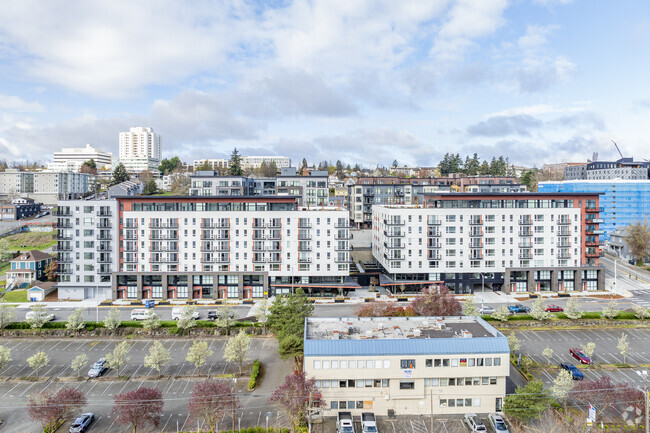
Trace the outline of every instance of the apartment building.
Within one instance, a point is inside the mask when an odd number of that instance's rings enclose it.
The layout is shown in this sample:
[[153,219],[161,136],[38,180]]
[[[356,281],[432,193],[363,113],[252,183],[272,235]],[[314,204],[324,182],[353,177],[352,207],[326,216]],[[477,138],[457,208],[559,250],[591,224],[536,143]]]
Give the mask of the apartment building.
[[436,178],[408,178],[386,177],[359,177],[353,185],[348,186],[349,192],[348,208],[350,212],[350,219],[357,228],[368,228],[372,226],[372,207],[375,205],[422,204],[424,194],[451,192],[525,192],[527,187],[516,183],[516,179],[512,177],[476,176],[468,177],[451,176]]
[[600,228],[603,232],[600,238],[601,241],[609,241],[611,233],[621,227],[625,227],[630,224],[642,222],[650,215],[650,180],[633,180],[610,179],[606,180],[581,180],[546,182],[540,182],[537,189],[541,192],[556,192],[569,194],[578,193],[585,193],[600,194],[599,202],[601,223]]
[[207,164],[211,170],[219,172],[223,172],[230,167],[230,159],[203,159],[199,160],[193,160],[193,171],[195,172],[199,171],[197,169]]
[[592,161],[584,164],[567,166],[564,173],[564,180],[608,180],[612,179],[633,180],[646,180],[650,179],[650,162],[646,161],[634,161],[633,158],[622,158],[615,161]]
[[506,389],[506,379],[509,374],[509,346],[506,337],[479,317],[415,317],[359,318],[306,318],[304,346],[304,367],[307,377],[313,377],[325,403],[325,415],[334,416],[341,409],[357,415],[364,411],[372,411],[381,416],[406,415],[441,415],[462,414],[470,412],[485,413],[502,410]]
[[291,159],[287,157],[281,156],[241,156],[241,162],[242,168],[246,170],[250,170],[259,169],[263,163],[268,166],[274,163],[278,169],[287,168],[291,166]]
[[38,202],[50,205],[55,205],[59,199],[77,197],[85,195],[91,191],[95,177],[86,173],[62,172],[23,172],[13,169],[9,169],[4,172],[0,172],[0,195],[7,199],[11,199],[17,196],[25,197],[33,199]]
[[523,194],[479,194],[458,193],[425,196],[423,206],[387,205],[373,207],[372,253],[384,273],[380,278],[380,284],[394,292],[416,292],[429,284],[444,284],[456,293],[472,293],[484,290],[502,290],[506,292],[573,291],[595,291],[604,289],[604,270],[599,265],[599,244],[600,226],[598,194],[527,193]]
[[[275,294],[286,294],[301,286],[310,296],[328,296],[344,294],[358,286],[349,277],[351,240],[346,211],[326,209],[309,210],[300,208],[295,197],[216,197],[130,196],[107,200],[77,203],[61,202],[59,245],[62,253],[73,247],[76,253],[60,257],[67,263],[62,281],[72,293],[74,283],[85,283],[84,288],[90,289],[99,279],[104,290],[107,282],[111,290],[108,297],[134,299],[253,299]],[[110,259],[110,272],[99,274],[98,268],[83,260],[98,259],[92,252],[101,248],[111,252],[99,259]],[[109,228],[102,218],[93,217],[103,205],[112,207],[101,211],[111,213]],[[91,291],[77,289],[74,294],[87,296]]]
[[123,164],[128,172],[136,174],[146,170],[156,171],[162,159],[161,140],[161,136],[154,132],[153,128],[149,127],[131,127],[129,132],[119,132],[119,162]]
[[102,168],[111,169],[112,163],[112,153],[108,152],[104,152],[94,147],[90,144],[86,144],[84,148],[64,148],[59,152],[54,152],[53,162],[48,164],[48,170],[57,172],[68,171],[78,172],[84,162],[93,159],[98,169]]

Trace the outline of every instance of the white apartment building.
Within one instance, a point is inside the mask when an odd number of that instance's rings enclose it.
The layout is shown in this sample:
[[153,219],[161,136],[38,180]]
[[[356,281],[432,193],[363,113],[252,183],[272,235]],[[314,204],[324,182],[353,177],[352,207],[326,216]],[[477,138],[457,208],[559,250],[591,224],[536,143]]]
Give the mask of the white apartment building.
[[94,147],[90,144],[86,144],[84,148],[64,148],[59,152],[54,152],[53,162],[48,164],[48,171],[61,172],[69,171],[78,172],[83,163],[92,159],[94,160],[98,169],[104,167],[110,170],[112,166],[112,153],[108,152],[104,152]]
[[9,169],[4,172],[0,172],[0,196],[10,199],[19,196],[31,198],[38,202],[50,205],[56,204],[58,200],[62,199],[78,197],[88,194],[91,191],[95,176],[85,173],[65,172],[23,172],[13,169]]
[[380,277],[380,284],[394,291],[409,291],[416,292],[426,285],[443,283],[456,293],[473,293],[484,289],[518,292],[604,290],[604,271],[598,266],[599,242],[598,194],[560,194],[538,193],[504,194],[444,194],[425,196],[424,207],[397,205],[373,206],[373,222],[372,253],[385,274]]
[[262,163],[265,163],[267,166],[274,163],[278,169],[290,167],[291,165],[291,159],[287,157],[279,156],[241,156],[241,164],[243,169],[250,170],[257,169],[261,167]]
[[501,411],[506,390],[506,379],[509,374],[509,346],[506,337],[479,317],[413,317],[361,318],[306,318],[304,348],[304,370],[309,378],[313,377],[325,403],[325,415],[335,416],[338,410],[349,411],[356,415],[370,410],[381,416],[406,415],[443,415]]
[[230,159],[204,159],[200,160],[193,160],[193,170],[196,172],[198,168],[207,163],[210,167],[210,170],[219,171],[227,169],[230,167]]
[[119,132],[119,161],[126,166],[127,171],[134,173],[138,173],[145,170],[156,170],[162,160],[161,139],[160,135],[156,134],[151,127],[133,127],[127,132]]
[[[61,247],[87,245],[91,249],[91,238],[81,238],[82,233],[110,243],[103,245],[116,253],[111,255],[111,298],[143,299],[252,299],[290,292],[299,286],[312,296],[330,296],[342,294],[358,286],[349,279],[350,252],[348,220],[345,211],[324,209],[306,210],[299,208],[295,197],[242,198],[238,197],[172,197],[130,196],[96,202],[95,206],[112,206],[120,211],[113,213],[110,237],[108,232],[91,233],[98,221],[78,216],[75,212],[85,213],[85,207],[74,203],[60,202],[59,207],[69,214],[61,223],[71,225],[72,230],[64,232]],[[71,255],[70,282],[94,283],[102,275],[96,274],[93,281],[80,271],[87,264],[80,262],[82,254]]]

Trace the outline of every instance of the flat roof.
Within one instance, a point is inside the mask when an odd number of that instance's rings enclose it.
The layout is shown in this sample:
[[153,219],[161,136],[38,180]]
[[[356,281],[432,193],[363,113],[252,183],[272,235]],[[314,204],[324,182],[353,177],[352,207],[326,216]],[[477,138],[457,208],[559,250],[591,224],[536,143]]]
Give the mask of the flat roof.
[[563,197],[576,195],[577,196],[596,196],[600,194],[597,192],[456,192],[450,194],[428,193],[423,194],[423,198],[439,197],[444,200],[452,200],[461,199],[464,197],[485,197],[483,196],[492,197],[520,197],[523,199],[528,200],[535,199],[535,197]]
[[307,318],[305,325],[304,350],[305,356],[378,356],[403,355],[495,353],[510,353],[506,337],[481,318],[476,316],[428,317],[384,317],[376,318],[364,317],[342,318]]

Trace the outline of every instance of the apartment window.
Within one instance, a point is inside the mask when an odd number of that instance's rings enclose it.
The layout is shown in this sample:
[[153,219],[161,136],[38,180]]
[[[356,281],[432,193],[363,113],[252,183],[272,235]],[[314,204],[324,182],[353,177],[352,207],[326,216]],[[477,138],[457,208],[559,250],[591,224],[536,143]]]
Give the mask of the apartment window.
[[399,388],[402,389],[406,390],[410,390],[414,389],[414,381],[400,381],[400,383]]
[[415,360],[413,359],[403,359],[405,360],[400,360],[400,368],[402,369],[406,369],[415,368]]
[[431,359],[426,359],[425,362],[425,367],[432,367],[433,365],[433,360]]
[[162,297],[162,287],[160,286],[153,286],[152,289],[152,297],[157,299],[161,299]]

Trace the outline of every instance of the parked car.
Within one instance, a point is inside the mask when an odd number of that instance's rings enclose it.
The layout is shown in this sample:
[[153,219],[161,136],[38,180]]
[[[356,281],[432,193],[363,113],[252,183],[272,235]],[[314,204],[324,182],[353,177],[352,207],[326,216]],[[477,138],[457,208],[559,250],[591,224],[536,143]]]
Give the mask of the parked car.
[[507,426],[504,419],[500,414],[496,413],[492,413],[488,415],[488,419],[489,423],[495,432],[500,433],[509,433]]
[[[184,307],[174,307],[172,310],[172,315],[171,313],[172,320],[179,320],[182,316]],[[199,319],[200,315],[198,311],[194,311],[191,316],[192,319],[197,320]]]
[[363,412],[361,415],[361,424],[363,433],[378,433],[375,414],[368,412]]
[[479,416],[474,413],[467,413],[464,417],[464,421],[469,428],[472,433],[487,432],[486,426],[485,425]]
[[587,365],[592,363],[591,359],[580,349],[578,348],[571,348],[570,351],[571,355],[578,360],[583,364],[587,364]]
[[337,417],[337,433],[355,433],[354,425],[351,412],[338,412]]
[[26,320],[35,320],[38,316],[42,314],[46,322],[47,321],[51,321],[55,320],[55,315],[53,314],[47,313],[46,311],[41,313],[42,312],[34,311],[30,311],[26,313]]
[[550,304],[546,307],[545,311],[548,312],[563,312],[563,308],[562,308],[559,306]]
[[484,315],[491,314],[495,312],[494,308],[487,306],[483,306],[478,309],[479,314]]
[[532,310],[530,308],[521,304],[514,304],[516,305],[508,306],[509,311],[513,314],[518,313],[528,313]]
[[582,372],[574,365],[572,364],[568,364],[562,363],[561,362],[560,367],[565,370],[572,374],[572,378],[575,380],[583,380],[584,376]]
[[148,309],[135,309],[131,311],[130,319],[133,320],[143,320],[147,319],[151,315],[155,313],[152,310]]
[[94,413],[84,413],[75,419],[75,420],[70,427],[69,432],[72,433],[85,433],[94,420]]
[[99,377],[103,375],[108,369],[108,364],[105,358],[101,358],[93,364],[88,372],[88,377],[91,378]]
[[[217,311],[208,311],[207,314],[207,319],[209,320],[213,320],[214,322],[218,316]],[[234,311],[230,311],[229,313],[229,317],[230,319],[234,319],[235,315]]]

